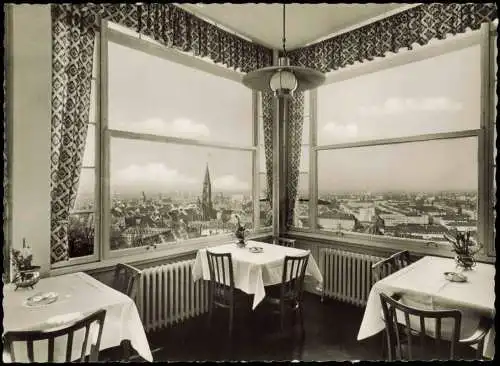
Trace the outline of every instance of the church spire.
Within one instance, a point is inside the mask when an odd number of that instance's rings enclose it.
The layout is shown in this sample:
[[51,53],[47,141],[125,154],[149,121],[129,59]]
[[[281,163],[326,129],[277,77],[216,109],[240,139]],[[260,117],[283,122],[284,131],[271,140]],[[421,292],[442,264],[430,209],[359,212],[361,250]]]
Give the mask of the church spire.
[[211,185],[208,163],[207,161],[205,175],[203,183],[202,199],[201,204],[202,217],[203,221],[209,221],[213,216],[213,211]]

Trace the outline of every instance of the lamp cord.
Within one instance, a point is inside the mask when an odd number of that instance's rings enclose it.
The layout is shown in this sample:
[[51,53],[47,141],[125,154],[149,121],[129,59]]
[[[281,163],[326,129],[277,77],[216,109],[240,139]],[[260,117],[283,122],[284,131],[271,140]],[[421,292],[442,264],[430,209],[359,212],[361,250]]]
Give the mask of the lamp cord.
[[285,48],[286,38],[285,21],[286,18],[285,13],[285,8],[286,4],[284,2],[283,4],[283,40],[282,38],[283,44],[283,50],[285,58],[286,56],[286,46]]

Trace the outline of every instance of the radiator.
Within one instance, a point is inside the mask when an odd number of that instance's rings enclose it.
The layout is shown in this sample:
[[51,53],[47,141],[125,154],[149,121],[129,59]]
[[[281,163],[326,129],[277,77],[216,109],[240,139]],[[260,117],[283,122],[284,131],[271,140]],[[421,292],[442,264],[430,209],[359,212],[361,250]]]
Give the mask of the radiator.
[[138,294],[136,301],[139,313],[145,329],[147,331],[165,328],[208,311],[208,286],[206,281],[200,280],[193,282],[192,273],[192,268],[194,264],[194,260],[176,262],[164,265],[147,268],[142,271]]
[[367,300],[372,282],[371,265],[382,259],[381,257],[328,248],[322,248],[320,251],[320,269],[323,275],[322,301],[325,295],[326,296],[342,301],[354,304],[360,306],[366,305]]

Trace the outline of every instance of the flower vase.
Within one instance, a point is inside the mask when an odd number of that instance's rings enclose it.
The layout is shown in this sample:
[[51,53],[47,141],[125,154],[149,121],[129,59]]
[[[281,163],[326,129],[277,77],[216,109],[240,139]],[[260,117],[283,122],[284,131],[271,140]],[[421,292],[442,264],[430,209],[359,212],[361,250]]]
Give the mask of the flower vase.
[[39,272],[40,266],[33,266],[26,268],[18,269],[14,277],[13,282],[15,286],[15,291],[19,288],[25,288],[29,287],[33,289],[35,284],[39,281],[40,277],[40,273]]
[[246,243],[244,239],[242,238],[240,238],[237,244],[238,247],[243,248],[246,246]]
[[476,262],[473,256],[469,255],[459,255],[455,257],[456,265],[463,270],[467,271],[472,269],[476,264]]

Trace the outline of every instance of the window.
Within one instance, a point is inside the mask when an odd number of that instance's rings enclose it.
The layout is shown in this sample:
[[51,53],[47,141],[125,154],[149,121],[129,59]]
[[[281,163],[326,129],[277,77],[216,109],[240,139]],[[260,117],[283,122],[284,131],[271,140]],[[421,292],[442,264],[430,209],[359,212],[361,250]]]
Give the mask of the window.
[[251,231],[265,227],[266,212],[260,213],[258,192],[266,189],[261,172],[265,172],[263,142],[257,130],[256,95],[242,84],[239,73],[162,46],[158,43],[109,22],[96,46],[95,69],[92,80],[92,104],[78,195],[70,220],[70,242],[71,264],[176,247],[189,243],[206,245],[207,237],[231,237],[238,219]]
[[[488,185],[483,183],[495,168],[493,159],[480,157],[496,155],[491,142],[485,138],[493,125],[490,118],[483,124],[482,86],[494,71],[485,70],[481,55],[485,46],[479,31],[470,33],[456,41],[440,41],[406,54],[397,55],[391,60],[379,60],[332,73],[325,84],[310,93],[317,111],[303,126],[311,125],[311,147],[306,147],[301,157],[305,161],[311,161],[309,184],[304,184],[318,203],[310,202],[310,227],[307,231],[339,234],[359,239],[374,239],[380,236],[411,240],[415,243],[446,243],[443,234],[467,231],[484,244],[492,230],[491,225],[482,226],[481,222],[490,222],[491,210],[483,210],[497,191],[494,184]],[[300,215],[308,210],[299,210]]]

